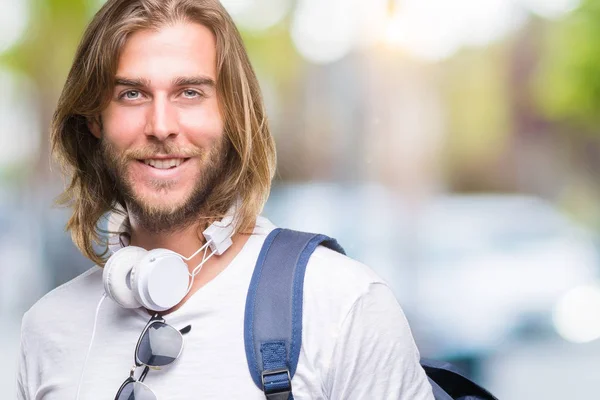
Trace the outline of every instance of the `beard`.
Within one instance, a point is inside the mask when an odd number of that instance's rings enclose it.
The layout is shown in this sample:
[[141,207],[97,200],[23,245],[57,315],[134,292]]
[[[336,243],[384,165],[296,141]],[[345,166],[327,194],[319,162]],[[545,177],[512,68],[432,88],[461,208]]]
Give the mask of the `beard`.
[[[225,161],[227,156],[225,135],[209,151],[202,151],[198,149],[190,150],[182,150],[168,143],[154,144],[141,149],[129,150],[121,153],[110,143],[103,139],[101,141],[101,150],[106,169],[114,182],[119,195],[126,205],[127,212],[130,216],[134,216],[140,227],[150,233],[166,233],[182,230],[199,221],[202,210],[225,170]],[[148,200],[136,194],[131,174],[128,171],[128,165],[141,159],[148,158],[158,153],[163,154],[177,154],[201,159],[202,171],[196,179],[191,193],[179,204],[153,204]],[[150,182],[154,190],[168,198],[169,189],[173,187],[175,182],[156,179]]]

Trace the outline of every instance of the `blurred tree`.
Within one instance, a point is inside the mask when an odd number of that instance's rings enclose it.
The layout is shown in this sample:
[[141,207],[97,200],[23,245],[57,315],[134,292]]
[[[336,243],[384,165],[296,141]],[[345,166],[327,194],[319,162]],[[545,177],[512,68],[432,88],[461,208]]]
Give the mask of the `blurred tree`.
[[77,45],[87,22],[101,2],[96,0],[27,0],[29,13],[27,31],[15,45],[0,55],[0,67],[19,76],[26,76],[28,82],[33,86],[32,109],[29,117],[38,119],[40,140],[39,157],[34,164],[24,160],[22,165],[17,168],[20,172],[18,187],[14,190],[19,193],[22,200],[17,209],[28,217],[18,222],[31,230],[27,237],[21,237],[27,244],[37,261],[32,279],[39,279],[45,291],[58,285],[89,268],[89,264],[73,245],[64,230],[64,225],[68,217],[66,210],[48,212],[53,198],[63,189],[59,174],[50,172],[48,128],[58,97],[71,63]]
[[531,87],[539,112],[554,124],[549,129],[562,134],[561,146],[566,154],[565,161],[565,182],[557,199],[562,206],[582,222],[597,229],[600,227],[600,186],[597,179],[597,172],[600,167],[600,142],[598,138],[600,134],[600,0],[581,0],[579,7],[561,20],[549,22],[544,29],[544,41],[540,54],[537,73]]
[[0,62],[4,67],[28,76],[34,84],[37,92],[37,107],[40,115],[33,115],[41,120],[39,125],[43,127],[39,161],[33,168],[33,181],[44,182],[49,178],[48,135],[47,129],[54,107],[74,54],[76,47],[93,8],[98,6],[89,1],[83,0],[30,0],[29,26],[25,36],[12,48],[0,55]]
[[503,163],[513,134],[512,113],[510,106],[511,87],[509,70],[510,60],[510,47],[504,41],[485,48],[465,49],[439,65],[441,88],[447,109],[446,121],[448,133],[443,154],[446,178],[452,189],[462,191],[500,191],[511,190],[513,183],[509,177],[503,177],[506,168],[498,168],[499,164]]
[[537,78],[534,82],[534,90],[540,110],[551,120],[563,122],[576,127],[578,131],[599,133],[600,112],[600,0],[582,0],[581,6],[561,20],[548,24]]

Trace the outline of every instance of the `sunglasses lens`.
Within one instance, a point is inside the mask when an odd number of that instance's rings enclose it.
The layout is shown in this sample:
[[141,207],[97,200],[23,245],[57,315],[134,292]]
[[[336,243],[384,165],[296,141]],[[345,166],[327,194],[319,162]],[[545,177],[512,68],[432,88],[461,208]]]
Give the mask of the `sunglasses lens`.
[[164,366],[170,364],[176,360],[180,353],[183,345],[183,338],[179,331],[172,327],[163,323],[152,323],[143,336],[137,349],[136,355],[139,361],[144,364],[149,366],[158,367]]
[[124,385],[114,400],[157,400],[157,398],[153,392],[144,384],[140,382],[130,382]]

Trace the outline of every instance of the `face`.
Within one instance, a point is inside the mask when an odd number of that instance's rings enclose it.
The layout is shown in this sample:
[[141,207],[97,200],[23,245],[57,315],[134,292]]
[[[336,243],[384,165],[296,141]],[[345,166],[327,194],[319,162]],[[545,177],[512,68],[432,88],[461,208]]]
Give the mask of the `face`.
[[225,159],[223,125],[216,94],[216,45],[212,32],[202,25],[190,23],[180,23],[155,30],[140,30],[129,37],[120,56],[110,104],[101,114],[101,124],[91,126],[92,132],[101,139],[103,153],[107,168],[117,183],[118,188],[125,200],[131,217],[145,229],[156,232],[173,230],[192,223],[222,170]]

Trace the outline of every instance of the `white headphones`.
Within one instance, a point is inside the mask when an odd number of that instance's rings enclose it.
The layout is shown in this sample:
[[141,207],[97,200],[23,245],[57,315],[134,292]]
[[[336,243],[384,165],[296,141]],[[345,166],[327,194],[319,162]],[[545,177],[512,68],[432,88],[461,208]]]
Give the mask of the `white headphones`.
[[[191,256],[187,258],[171,250],[159,248],[148,251],[140,247],[132,246],[123,247],[122,238],[118,238],[119,244],[112,243],[109,248],[115,252],[108,260],[104,267],[103,276],[104,288],[107,296],[124,308],[137,308],[142,307],[158,312],[167,310],[178,304],[188,293],[194,278],[204,263],[215,254],[221,255],[232,245],[233,217],[229,216],[220,221],[215,222],[203,232],[206,242],[202,247]],[[109,231],[116,232],[124,232],[124,217],[116,213],[112,213],[109,219]],[[190,274],[186,261],[192,258],[203,250],[205,251],[202,262]],[[207,257],[206,252],[210,246],[211,252]]]

